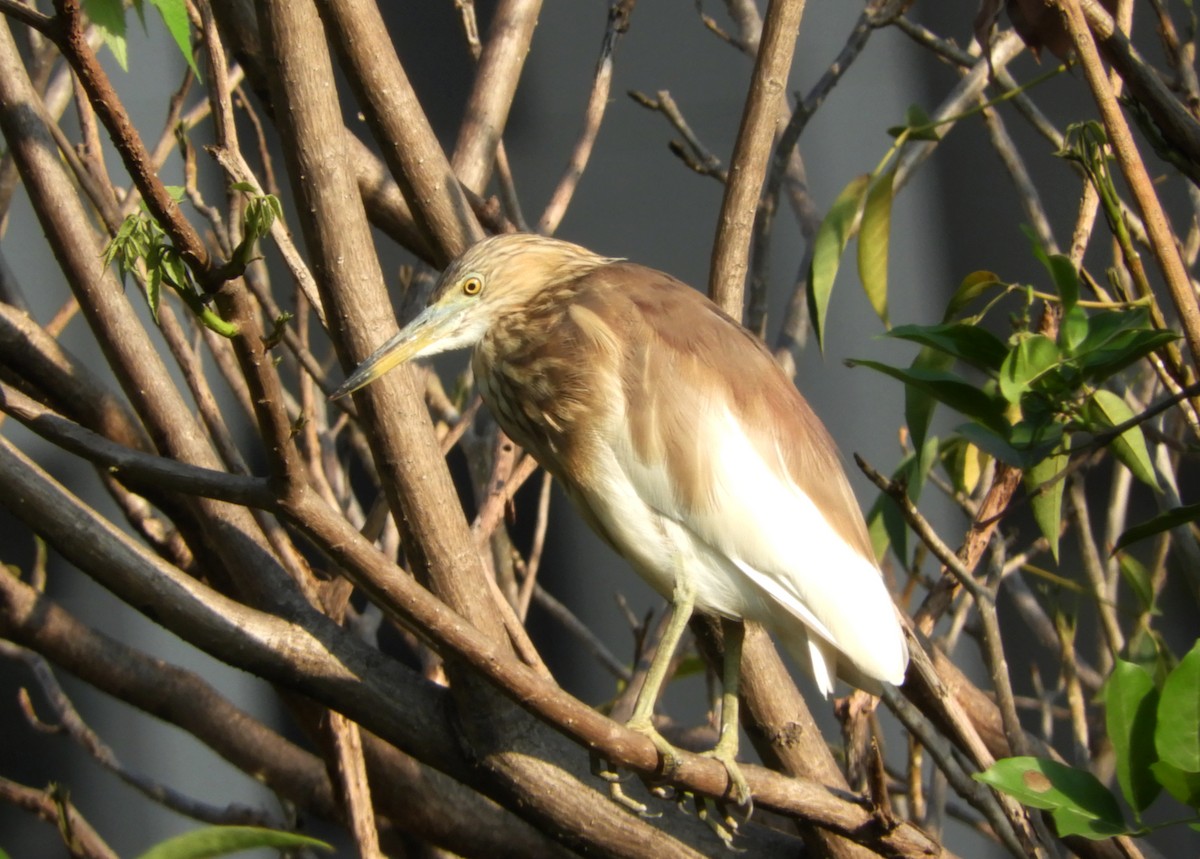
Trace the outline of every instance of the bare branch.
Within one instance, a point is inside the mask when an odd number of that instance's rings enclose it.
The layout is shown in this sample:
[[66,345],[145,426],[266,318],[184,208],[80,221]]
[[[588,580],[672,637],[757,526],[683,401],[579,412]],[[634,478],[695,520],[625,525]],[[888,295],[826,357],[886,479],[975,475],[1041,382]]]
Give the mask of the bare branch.
[[613,57],[619,38],[627,32],[636,0],[614,0],[609,8],[608,21],[584,118],[584,126],[574,147],[565,172],[555,189],[538,224],[538,232],[549,235],[556,231],[567,209],[585,169],[600,128],[609,99],[613,69]]
[[0,384],[0,408],[46,439],[114,473],[135,481],[167,487],[180,492],[263,508],[270,508],[274,502],[274,495],[265,479],[242,476],[198,467],[148,454],[114,443],[44,407],[7,385]]
[[730,162],[730,175],[714,242],[708,289],[709,296],[727,312],[740,320],[743,312],[743,294],[755,217],[775,135],[778,100],[785,90],[800,21],[805,5],[804,0],[771,0],[768,9],[738,138]]
[[540,13],[541,0],[503,0],[494,11],[486,40],[480,56],[474,84],[464,115],[451,163],[454,172],[465,187],[477,193],[482,193],[487,183],[501,143],[502,134]]
[[0,802],[8,803],[32,812],[46,822],[57,827],[63,834],[66,847],[72,856],[88,859],[118,859],[117,854],[112,851],[70,801],[61,787],[53,786],[43,791],[21,785],[6,778],[0,777]]
[[359,98],[391,171],[432,248],[436,248],[439,268],[483,235],[454,173],[428,123],[388,35],[376,4],[362,0],[321,0],[324,14],[351,68],[350,80],[359,87]]

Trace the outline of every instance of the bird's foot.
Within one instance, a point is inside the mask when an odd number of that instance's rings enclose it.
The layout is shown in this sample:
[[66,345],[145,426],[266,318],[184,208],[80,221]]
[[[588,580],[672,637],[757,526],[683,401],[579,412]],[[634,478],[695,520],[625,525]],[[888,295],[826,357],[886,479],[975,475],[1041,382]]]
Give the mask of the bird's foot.
[[[712,830],[728,849],[737,850],[733,842],[739,828],[738,818],[729,811],[726,803],[720,799],[699,795],[665,785],[650,787],[651,792],[665,799],[673,795],[680,808],[684,810],[689,799],[694,803],[697,816]],[[720,740],[715,748],[703,754],[721,762],[725,766],[729,779],[729,793],[748,820],[752,811],[752,801],[749,786],[736,761],[736,733],[733,741]],[[648,721],[630,720],[625,726],[649,738],[660,755],[662,777],[668,781],[673,778],[680,765],[678,751]]]
[[[738,807],[744,810],[745,819],[749,819],[753,811],[753,801],[749,785],[736,760],[737,746],[737,738],[735,733],[731,735],[723,735],[714,748],[702,754],[722,763],[726,770],[729,780],[729,786],[727,793],[734,801]],[[732,741],[727,741],[727,736],[733,736]]]
[[647,818],[661,817],[661,813],[650,811],[648,806],[628,795],[621,784],[626,779],[611,763],[594,754],[590,758],[591,770],[593,774],[607,783],[610,799],[617,804],[640,817]]
[[725,803],[705,796],[692,796],[695,802],[697,815],[722,842],[727,849],[736,852],[742,852],[740,848],[735,847],[733,840],[739,830],[739,820],[729,812]]
[[672,780],[679,767],[679,759],[676,748],[660,734],[648,718],[642,719],[635,717],[626,723],[627,728],[648,738],[654,745],[659,755],[661,762],[660,770],[664,779]]

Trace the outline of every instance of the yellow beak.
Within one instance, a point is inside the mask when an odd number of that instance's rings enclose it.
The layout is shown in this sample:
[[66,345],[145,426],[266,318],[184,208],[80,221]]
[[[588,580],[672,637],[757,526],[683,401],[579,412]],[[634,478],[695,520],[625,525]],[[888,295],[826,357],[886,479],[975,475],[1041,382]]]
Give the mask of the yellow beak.
[[440,344],[455,318],[454,309],[435,305],[428,307],[400,331],[380,347],[358,366],[355,370],[330,396],[331,400],[343,397],[365,386],[393,368],[425,354],[431,354],[441,351]]

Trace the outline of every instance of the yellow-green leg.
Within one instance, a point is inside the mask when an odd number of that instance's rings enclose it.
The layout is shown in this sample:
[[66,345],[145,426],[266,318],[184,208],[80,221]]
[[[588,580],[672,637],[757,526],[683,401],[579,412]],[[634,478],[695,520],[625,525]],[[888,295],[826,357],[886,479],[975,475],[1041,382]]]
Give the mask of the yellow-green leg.
[[662,758],[664,775],[669,776],[679,766],[675,748],[653,726],[653,710],[677,646],[682,637],[693,612],[695,604],[695,588],[680,569],[676,577],[671,606],[671,616],[637,697],[632,714],[625,726],[642,734],[651,740]]
[[721,721],[719,738],[715,747],[705,754],[721,762],[725,767],[730,780],[732,795],[739,806],[751,807],[751,795],[749,786],[736,761],[739,745],[739,700],[740,666],[745,627],[741,621],[722,618],[723,650]]

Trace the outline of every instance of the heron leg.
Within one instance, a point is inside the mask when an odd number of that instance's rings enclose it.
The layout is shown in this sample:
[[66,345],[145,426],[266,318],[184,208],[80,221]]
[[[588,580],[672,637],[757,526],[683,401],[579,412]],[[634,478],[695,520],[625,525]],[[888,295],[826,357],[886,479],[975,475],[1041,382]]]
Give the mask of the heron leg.
[[732,796],[739,806],[752,810],[752,800],[749,786],[736,761],[739,745],[739,701],[740,667],[745,628],[743,621],[721,618],[724,652],[722,682],[721,721],[719,738],[716,746],[704,754],[719,761],[725,766],[730,782]]
[[663,773],[668,776],[678,767],[678,760],[675,748],[653,727],[653,711],[675,651],[693,613],[696,595],[694,585],[680,570],[676,577],[671,606],[671,615],[636,700],[632,714],[626,725],[630,729],[642,734],[652,741],[663,760]]

